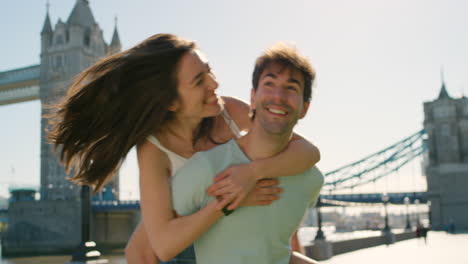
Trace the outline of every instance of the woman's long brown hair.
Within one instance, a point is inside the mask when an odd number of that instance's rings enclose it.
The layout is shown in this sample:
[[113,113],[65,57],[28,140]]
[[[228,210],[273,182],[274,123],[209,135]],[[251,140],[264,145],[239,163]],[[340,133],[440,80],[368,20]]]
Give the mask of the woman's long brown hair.
[[[49,140],[55,145],[55,150],[59,150],[60,160],[66,167],[67,173],[73,168],[72,180],[80,184],[87,184],[93,186],[95,190],[99,190],[119,169],[126,156],[132,147],[143,142],[147,136],[159,130],[165,123],[173,118],[173,113],[168,110],[169,106],[177,99],[177,78],[176,74],[178,62],[185,53],[196,48],[195,43],[169,34],[159,34],[151,37],[134,47],[128,50],[102,59],[81,73],[72,86],[64,100],[58,104],[55,113],[50,116],[50,121],[52,128],[48,135]],[[212,119],[204,119],[195,133],[195,140],[208,135],[212,126]]]

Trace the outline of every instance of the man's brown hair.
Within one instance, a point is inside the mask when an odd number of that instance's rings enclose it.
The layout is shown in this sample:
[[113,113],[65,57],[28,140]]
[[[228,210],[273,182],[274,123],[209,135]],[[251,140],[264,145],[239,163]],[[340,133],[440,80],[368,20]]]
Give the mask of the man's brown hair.
[[315,72],[310,63],[308,58],[299,53],[295,47],[282,43],[277,43],[265,51],[256,61],[253,73],[252,82],[254,90],[257,90],[260,77],[266,67],[273,63],[277,63],[285,67],[301,72],[304,78],[303,97],[304,102],[311,100],[312,87],[315,77]]

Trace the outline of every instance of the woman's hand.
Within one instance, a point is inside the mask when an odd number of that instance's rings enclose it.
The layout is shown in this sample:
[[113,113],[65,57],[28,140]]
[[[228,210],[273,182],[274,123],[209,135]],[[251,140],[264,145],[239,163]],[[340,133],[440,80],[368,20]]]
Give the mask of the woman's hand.
[[225,205],[229,205],[227,209],[232,210],[238,207],[241,203],[254,188],[257,182],[256,173],[252,165],[254,163],[235,165],[230,167],[217,175],[214,179],[215,183],[206,190],[210,196],[222,197],[218,204],[218,209],[222,209]]
[[247,164],[241,164],[232,166],[220,173],[214,178],[214,184],[207,189],[209,195],[218,197],[222,197],[218,204],[218,209],[222,209],[225,205],[229,205],[227,210],[233,210],[238,207],[241,203],[253,189],[255,187],[256,181],[252,168]]
[[[250,192],[244,200],[242,200],[239,206],[258,206],[269,205],[274,201],[280,198],[279,194],[284,190],[278,186],[280,181],[276,179],[262,179],[257,182],[252,192]],[[223,196],[215,196],[219,203],[218,202],[218,206],[223,200]],[[223,208],[227,205],[224,203],[219,207]]]

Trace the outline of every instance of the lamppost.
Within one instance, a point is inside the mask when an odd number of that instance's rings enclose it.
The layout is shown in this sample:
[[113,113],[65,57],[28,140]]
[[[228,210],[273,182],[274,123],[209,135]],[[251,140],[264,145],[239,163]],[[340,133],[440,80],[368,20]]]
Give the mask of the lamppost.
[[100,259],[101,254],[96,248],[96,243],[90,240],[90,232],[91,200],[90,187],[84,184],[81,188],[81,224],[82,228],[81,235],[81,241],[79,245],[75,251],[72,255],[72,261],[67,263],[78,264],[92,263],[95,264],[106,264],[109,262],[105,259]]
[[420,224],[419,209],[420,200],[418,199],[415,200],[416,214],[416,225],[418,226]]
[[317,209],[318,226],[318,230],[317,233],[315,237],[315,240],[325,240],[326,238],[322,229],[322,218],[320,209],[322,205],[321,199],[321,195],[320,197],[319,195],[316,207]]
[[433,227],[432,226],[432,218],[431,220],[432,213],[431,209],[432,209],[431,205],[431,201],[427,201],[428,211],[428,220],[429,228]]
[[390,231],[389,221],[388,216],[388,212],[387,205],[389,201],[389,197],[387,193],[384,193],[382,196],[382,200],[384,204],[385,214],[385,226],[383,230],[383,231],[388,232]]
[[410,201],[409,197],[405,197],[404,199],[404,203],[406,206],[406,225],[405,230],[407,231],[411,231],[410,217],[409,210],[409,205]]
[[321,208],[323,205],[321,200],[321,196],[319,196],[318,199],[316,207],[317,209],[318,226],[318,230],[314,240],[312,242],[314,246],[312,247],[306,247],[307,255],[311,254],[315,256],[317,260],[323,260],[331,258],[333,255],[333,246],[330,242],[326,240],[324,233],[322,229],[322,221]]
[[384,193],[382,196],[382,202],[384,203],[385,215],[385,226],[383,230],[382,229],[385,238],[386,244],[391,244],[395,242],[395,237],[391,230],[391,229],[389,225],[388,212],[387,206],[389,201],[389,197],[387,193]]

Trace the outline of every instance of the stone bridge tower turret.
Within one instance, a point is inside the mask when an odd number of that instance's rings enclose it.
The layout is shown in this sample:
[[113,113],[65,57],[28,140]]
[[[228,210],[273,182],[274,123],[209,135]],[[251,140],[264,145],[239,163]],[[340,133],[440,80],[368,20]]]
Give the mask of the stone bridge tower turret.
[[[71,84],[74,77],[100,58],[110,53],[119,52],[121,48],[120,40],[118,35],[117,28],[115,28],[111,44],[107,45],[103,37],[103,32],[95,20],[87,0],[77,0],[73,9],[66,22],[59,19],[53,30],[48,11],[47,12],[41,35],[40,92],[42,118],[41,123],[41,200],[72,200],[79,199],[79,188],[67,180],[64,168],[59,162],[57,156],[53,153],[53,149],[46,139],[46,131],[48,127],[48,120],[43,117],[51,112],[46,106],[57,103],[65,95]],[[118,182],[117,177],[109,185],[118,192]]]
[[468,98],[464,97],[456,99],[449,96],[444,81],[442,81],[442,86],[438,98],[431,102],[424,102],[424,108],[425,118],[424,123],[424,127],[428,135],[429,152],[426,172],[428,187],[428,198],[431,202],[431,216],[433,227],[438,229],[445,228],[452,222],[461,228],[468,229],[468,192],[465,190],[468,185]]

